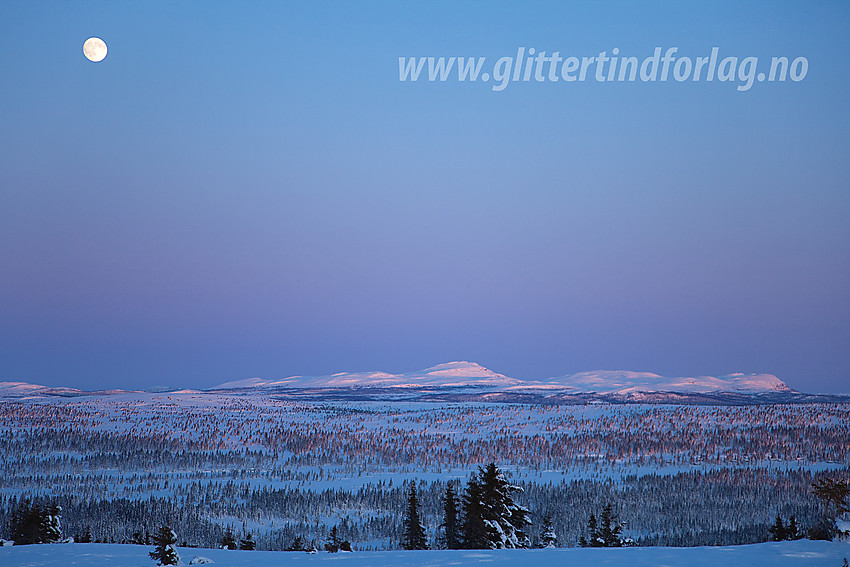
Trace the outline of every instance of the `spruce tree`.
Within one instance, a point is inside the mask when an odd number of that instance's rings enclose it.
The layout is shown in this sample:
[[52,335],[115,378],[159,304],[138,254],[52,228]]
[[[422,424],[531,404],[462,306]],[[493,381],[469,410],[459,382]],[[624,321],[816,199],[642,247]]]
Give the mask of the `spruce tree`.
[[403,529],[402,548],[406,550],[418,550],[427,549],[427,541],[424,528],[420,519],[415,484],[411,483],[408,500]]
[[791,540],[795,540],[800,539],[799,528],[797,524],[796,519],[793,514],[789,519],[789,523],[786,530],[786,539]]
[[603,507],[601,518],[601,526],[599,530],[599,537],[602,541],[603,547],[622,547],[622,540],[620,537],[623,527],[616,523],[616,518],[612,511],[611,503]]
[[[824,503],[824,520],[830,519],[834,521],[839,516],[845,512],[850,511],[847,502],[847,498],[850,493],[850,489],[846,481],[839,481],[829,478],[822,478],[812,483],[812,493]],[[832,507],[834,507],[834,512],[830,513]]]
[[461,549],[461,543],[457,509],[458,503],[452,484],[448,484],[443,502],[443,522],[439,525],[442,532],[439,539],[439,547],[446,549]]
[[339,537],[338,529],[336,525],[334,525],[329,534],[329,538],[325,545],[325,550],[331,553],[335,553],[339,551],[341,546],[342,542]]
[[75,540],[79,543],[91,543],[92,539],[91,528],[87,526],[85,534],[82,536],[77,540]]
[[482,488],[474,474],[468,481],[463,498],[463,519],[461,523],[462,544],[465,549],[491,549],[491,537],[490,528],[485,521],[482,503]]
[[604,542],[594,513],[591,513],[587,526],[588,535],[586,539],[584,536],[580,536],[579,545],[582,547],[604,547]]
[[256,550],[256,544],[252,537],[252,535],[249,531],[244,538],[240,540],[239,545],[239,550]]
[[520,489],[509,484],[503,473],[493,462],[483,468],[479,468],[479,482],[482,488],[481,500],[485,523],[490,527],[489,534],[491,548],[520,548],[529,547],[528,537],[525,531],[525,526],[531,522],[527,519],[528,510],[514,502],[512,494]]
[[283,550],[285,551],[307,551],[304,540],[302,536],[298,535],[288,547]]
[[22,499],[12,514],[11,523],[11,535],[16,545],[55,543],[62,540],[61,523],[61,508],[54,504],[41,505],[36,503],[32,503],[27,499]]
[[554,548],[557,540],[552,523],[551,516],[547,514],[543,518],[538,543],[538,547],[543,548]]
[[49,506],[44,506],[40,519],[40,532],[39,537],[42,543],[55,543],[62,540],[60,515],[61,517],[61,507],[54,504]]
[[776,516],[774,525],[768,530],[772,535],[773,541],[782,541],[787,539],[787,532],[781,517],[778,513]]
[[237,549],[237,543],[234,535],[231,529],[229,527],[225,532],[220,541],[220,547],[223,549],[233,550]]
[[22,499],[19,503],[12,517],[12,538],[16,545],[25,545],[42,543],[42,525],[43,513],[40,505],[32,503],[27,499]]
[[149,553],[150,557],[160,565],[177,565],[180,559],[175,546],[177,540],[175,532],[169,526],[163,526],[157,535],[154,539],[155,547],[154,551]]

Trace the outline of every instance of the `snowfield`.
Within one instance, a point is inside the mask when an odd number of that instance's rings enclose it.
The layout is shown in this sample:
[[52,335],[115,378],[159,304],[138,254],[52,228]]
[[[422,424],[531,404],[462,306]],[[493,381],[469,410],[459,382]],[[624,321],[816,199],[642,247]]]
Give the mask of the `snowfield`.
[[[383,551],[328,554],[324,551],[313,555],[299,552],[234,551],[214,549],[178,548],[182,565],[188,565],[194,557],[211,559],[214,565],[225,567],[259,567],[283,565],[337,565],[347,567],[435,567],[462,565],[486,565],[494,567],[532,564],[536,567],[574,566],[673,567],[743,567],[748,566],[793,567],[840,567],[844,557],[850,557],[850,545],[846,542],[801,541],[770,543],[725,547],[672,548],[656,547],[641,548],[589,549],[414,551]],[[147,555],[152,546],[105,544],[50,544],[6,547],[0,548],[0,565],[7,567],[152,567],[156,564]]]

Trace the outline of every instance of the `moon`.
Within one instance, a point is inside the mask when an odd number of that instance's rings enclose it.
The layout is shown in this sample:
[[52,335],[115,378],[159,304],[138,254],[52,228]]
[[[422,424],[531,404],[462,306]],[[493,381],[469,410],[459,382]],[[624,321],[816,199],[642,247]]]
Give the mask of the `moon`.
[[83,53],[86,58],[93,62],[100,62],[107,56],[107,47],[105,43],[102,39],[95,37],[91,37],[86,40],[83,45]]

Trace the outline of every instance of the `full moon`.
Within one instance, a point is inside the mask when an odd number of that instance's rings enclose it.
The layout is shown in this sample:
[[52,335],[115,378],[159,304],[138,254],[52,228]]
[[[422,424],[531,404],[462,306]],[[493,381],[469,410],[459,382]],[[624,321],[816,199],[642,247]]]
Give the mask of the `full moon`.
[[107,47],[105,43],[102,39],[95,37],[91,37],[84,42],[83,47],[83,52],[86,58],[94,62],[100,62],[107,56]]

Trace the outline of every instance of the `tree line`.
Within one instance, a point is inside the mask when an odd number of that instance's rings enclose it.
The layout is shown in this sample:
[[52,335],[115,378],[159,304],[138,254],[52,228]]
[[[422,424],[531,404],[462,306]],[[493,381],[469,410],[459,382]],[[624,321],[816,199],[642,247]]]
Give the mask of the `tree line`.
[[[543,512],[534,523],[529,509],[516,500],[526,493],[522,486],[511,484],[495,463],[489,463],[470,476],[462,493],[458,494],[456,482],[427,485],[410,482],[403,487],[406,500],[401,514],[392,515],[393,508],[400,505],[384,500],[386,513],[370,518],[369,522],[392,522],[402,517],[391,533],[400,534],[390,548],[423,549],[430,547],[449,549],[485,549],[543,547],[575,543],[590,547],[633,545],[652,545],[657,542],[645,537],[633,541],[624,535],[623,528],[610,501],[601,507],[601,512],[591,511],[585,528],[576,539],[565,538],[557,526],[566,521],[574,524],[581,513],[571,506],[571,517]],[[101,517],[121,520],[120,515],[138,515],[143,527],[133,532],[132,537],[119,539],[98,537],[96,541],[152,545],[158,536],[151,537],[144,525],[177,526],[185,539],[181,545],[250,550],[258,547],[252,533],[243,530],[242,538],[237,538],[231,527],[224,528],[201,515],[197,509],[161,500],[152,508],[141,502],[124,502],[138,508],[95,509]],[[838,535],[837,519],[850,510],[847,501],[850,490],[846,481],[826,475],[820,475],[810,484],[809,491],[820,503],[820,514],[802,523],[794,513],[787,520],[778,512],[773,525],[764,522],[762,531],[752,533],[751,542],[773,539],[779,541],[807,537],[811,539],[831,539]],[[6,514],[0,525],[0,534],[21,544],[65,542],[60,517],[64,506],[54,499],[11,499],[5,500]],[[352,535],[361,533],[346,515],[332,529],[318,522],[300,524],[301,528],[290,526],[283,532],[273,530],[262,535],[261,542],[265,549],[304,551],[323,549],[334,552],[353,550]],[[421,494],[429,495],[441,485],[439,520],[428,520],[422,513]],[[214,543],[198,536],[191,523],[201,521],[219,530]],[[81,543],[93,541],[92,530],[88,527],[75,531],[73,539]],[[550,502],[540,510],[548,512],[567,509]],[[344,493],[348,507],[359,501],[352,493]],[[646,526],[630,523],[631,528],[646,532]],[[693,541],[683,540],[680,545],[695,545]],[[727,544],[716,540],[708,544]],[[151,514],[152,509],[166,512]],[[72,506],[72,515],[80,509]]]

